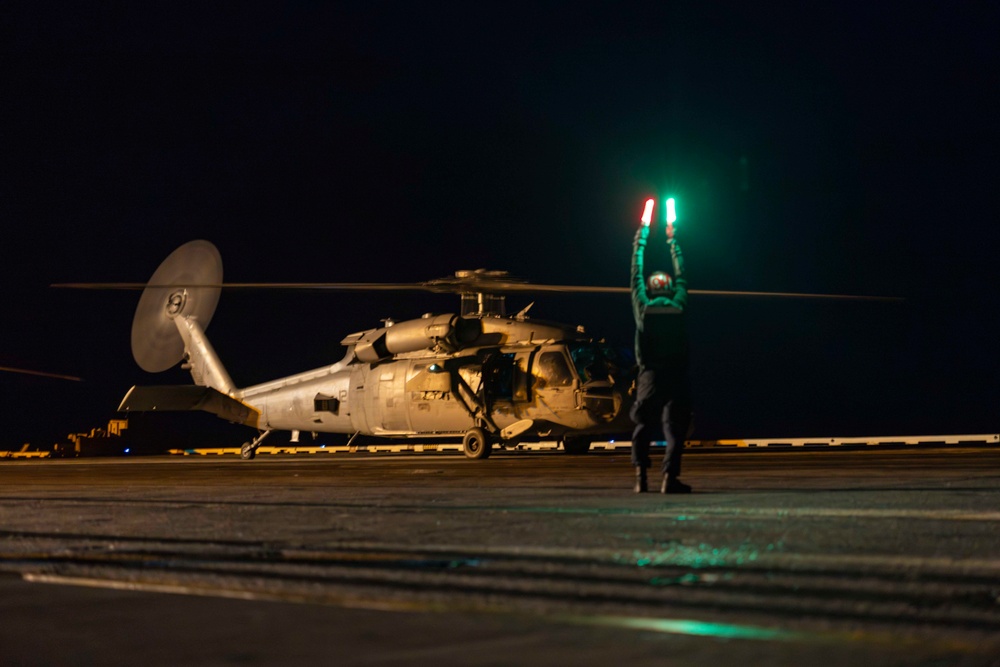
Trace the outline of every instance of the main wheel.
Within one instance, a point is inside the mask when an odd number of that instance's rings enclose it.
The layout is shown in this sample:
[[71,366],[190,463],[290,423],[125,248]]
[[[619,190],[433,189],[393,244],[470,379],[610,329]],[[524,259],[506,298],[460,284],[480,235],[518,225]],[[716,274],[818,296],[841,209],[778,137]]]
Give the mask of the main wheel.
[[463,450],[466,457],[477,460],[489,458],[492,448],[492,440],[486,432],[482,428],[476,427],[469,430],[465,435],[463,439]]
[[581,455],[586,454],[589,450],[591,445],[591,441],[589,438],[581,437],[572,437],[566,436],[562,442],[564,451],[570,455]]

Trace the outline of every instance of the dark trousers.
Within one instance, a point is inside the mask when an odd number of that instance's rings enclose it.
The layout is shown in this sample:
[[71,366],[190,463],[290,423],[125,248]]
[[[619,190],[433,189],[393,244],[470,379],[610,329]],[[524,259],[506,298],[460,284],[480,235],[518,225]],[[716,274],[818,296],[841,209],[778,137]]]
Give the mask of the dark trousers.
[[691,418],[689,383],[686,369],[654,369],[646,368],[640,370],[637,380],[635,398],[630,415],[636,426],[632,438],[632,464],[637,467],[650,468],[650,442],[662,440],[667,443],[661,468],[663,473],[671,477],[679,477],[681,468],[681,457]]

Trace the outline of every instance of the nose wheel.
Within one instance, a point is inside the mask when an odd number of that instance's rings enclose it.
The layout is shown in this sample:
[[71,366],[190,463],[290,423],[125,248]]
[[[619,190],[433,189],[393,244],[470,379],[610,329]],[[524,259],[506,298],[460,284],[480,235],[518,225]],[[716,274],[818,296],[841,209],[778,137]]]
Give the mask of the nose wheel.
[[476,427],[469,430],[465,435],[463,439],[463,450],[466,457],[471,459],[478,460],[489,458],[493,445],[493,439],[485,430],[479,427]]

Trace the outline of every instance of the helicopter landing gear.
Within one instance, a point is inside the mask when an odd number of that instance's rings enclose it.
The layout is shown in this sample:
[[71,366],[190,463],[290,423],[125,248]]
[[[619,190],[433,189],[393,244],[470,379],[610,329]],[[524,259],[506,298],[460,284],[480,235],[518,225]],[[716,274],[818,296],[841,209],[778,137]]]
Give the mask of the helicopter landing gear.
[[272,431],[268,430],[260,434],[252,441],[244,443],[241,448],[240,455],[242,460],[251,460],[255,458],[257,449],[261,446],[262,443]]
[[467,458],[478,460],[485,459],[489,457],[492,450],[493,442],[491,437],[487,434],[485,430],[479,427],[476,427],[469,430],[465,435],[463,439],[463,450]]
[[566,454],[573,455],[581,455],[585,454],[589,451],[591,444],[591,439],[584,437],[575,437],[565,436],[562,441],[563,448]]

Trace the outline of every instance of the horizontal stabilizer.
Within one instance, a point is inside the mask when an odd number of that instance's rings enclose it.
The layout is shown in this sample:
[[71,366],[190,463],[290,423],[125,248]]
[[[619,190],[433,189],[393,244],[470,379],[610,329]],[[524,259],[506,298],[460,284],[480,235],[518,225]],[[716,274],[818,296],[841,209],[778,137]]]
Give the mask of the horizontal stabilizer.
[[260,414],[257,410],[210,387],[191,385],[167,385],[165,386],[134,386],[127,393],[118,409],[119,412],[184,411],[204,411],[231,422],[257,428]]

